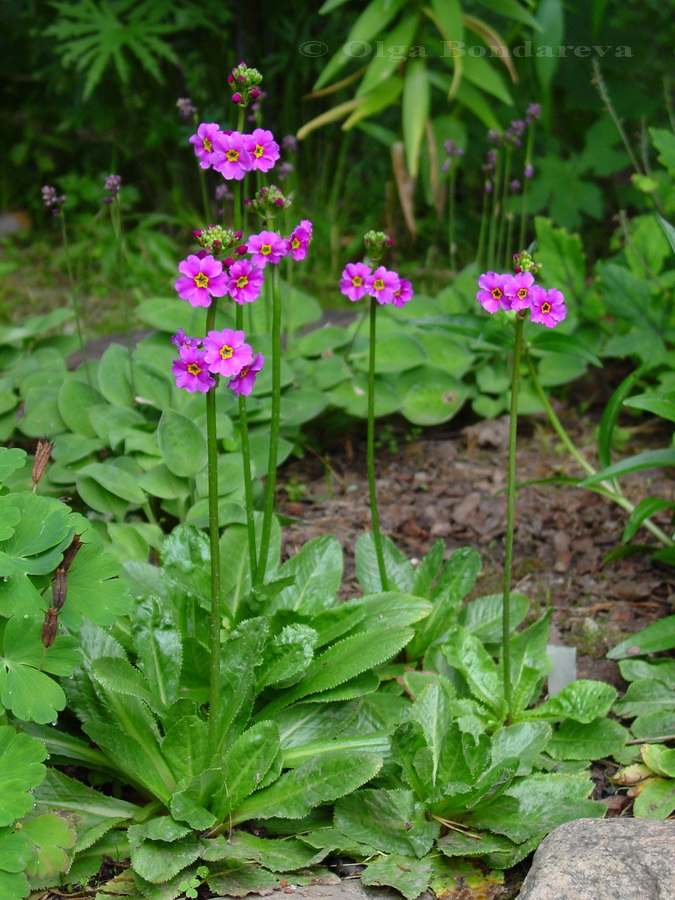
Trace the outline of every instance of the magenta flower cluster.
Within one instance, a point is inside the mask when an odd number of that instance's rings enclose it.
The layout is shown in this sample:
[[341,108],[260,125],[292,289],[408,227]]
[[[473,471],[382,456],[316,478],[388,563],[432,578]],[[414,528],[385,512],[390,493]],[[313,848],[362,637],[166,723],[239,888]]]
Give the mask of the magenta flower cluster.
[[237,131],[221,130],[217,123],[203,123],[198,126],[197,133],[191,136],[190,140],[201,167],[205,169],[211,168],[223,175],[226,180],[241,180],[248,171],[268,172],[279,158],[280,154],[279,144],[273,139],[272,132],[258,127],[250,134],[243,134]]
[[179,358],[173,361],[172,372],[176,377],[177,387],[192,393],[197,391],[204,393],[217,384],[215,376],[220,375],[229,378],[228,387],[237,395],[241,394],[250,395],[258,372],[263,368],[264,360],[262,354],[254,354],[250,345],[246,343],[244,332],[225,328],[221,331],[212,330],[202,339],[186,336],[181,329],[172,337],[172,341],[178,349]]
[[553,328],[566,317],[566,308],[563,293],[554,288],[547,290],[535,284],[533,275],[530,271],[519,272],[515,275],[503,274],[489,271],[480,275],[478,280],[479,290],[475,296],[478,301],[490,314],[501,310],[513,310],[519,312],[529,310],[531,321]]
[[340,290],[350,300],[355,302],[367,295],[375,298],[380,305],[393,304],[398,307],[403,307],[412,297],[414,292],[412,284],[409,280],[402,278],[395,272],[380,266],[373,271],[363,263],[348,263],[341,275]]

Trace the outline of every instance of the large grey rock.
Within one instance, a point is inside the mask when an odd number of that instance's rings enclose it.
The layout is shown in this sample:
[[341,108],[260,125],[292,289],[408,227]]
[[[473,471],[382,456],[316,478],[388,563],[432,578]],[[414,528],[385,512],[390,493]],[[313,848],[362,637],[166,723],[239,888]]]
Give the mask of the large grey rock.
[[675,896],[675,822],[613,818],[604,820],[582,819],[564,824],[548,835],[535,853],[532,865],[517,900],[673,900]]

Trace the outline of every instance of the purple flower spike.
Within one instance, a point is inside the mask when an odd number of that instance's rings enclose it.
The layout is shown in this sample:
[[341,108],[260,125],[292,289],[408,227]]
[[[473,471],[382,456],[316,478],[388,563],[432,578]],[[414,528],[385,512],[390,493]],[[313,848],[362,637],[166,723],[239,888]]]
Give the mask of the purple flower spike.
[[542,324],[548,327],[554,327],[566,317],[566,308],[563,293],[553,287],[547,291],[536,285],[531,292],[532,300],[530,311],[531,321]]
[[220,374],[226,377],[237,376],[245,366],[250,365],[253,358],[252,349],[245,341],[245,333],[241,331],[235,331],[231,329],[225,329],[221,331],[209,331],[203,342],[205,353],[205,359],[211,374]]
[[182,346],[179,351],[179,359],[173,361],[172,372],[176,377],[176,383],[178,388],[186,390],[191,393],[198,391],[204,393],[217,382],[209,373],[205,358],[205,352],[194,347]]
[[187,259],[180,262],[178,268],[182,275],[175,283],[175,288],[181,298],[188,300],[193,307],[203,306],[207,307],[211,305],[211,296],[220,297],[227,293],[228,276],[223,271],[222,263],[216,260],[210,255],[206,255],[200,258],[199,254],[192,254]]
[[207,169],[211,166],[211,162],[210,158],[214,148],[216,136],[220,134],[219,126],[215,123],[202,123],[199,126],[196,134],[191,136],[189,141],[194,147],[201,168]]
[[245,146],[244,136],[238,132],[234,131],[229,133],[222,132],[218,134],[213,142],[213,151],[210,157],[210,162],[214,169],[220,173],[227,180],[241,180],[247,172],[252,170],[253,166],[252,158]]
[[251,135],[244,135],[244,144],[251,157],[253,170],[259,170],[265,173],[274,166],[275,162],[279,159],[280,153],[279,146],[274,139],[271,131],[260,128],[256,128]]
[[383,266],[379,266],[366,280],[366,290],[368,294],[376,299],[379,304],[386,304],[393,303],[395,292],[399,291],[401,286],[400,280],[398,275],[395,271],[388,270]]
[[512,276],[506,274],[502,275],[491,271],[480,275],[478,282],[480,289],[475,298],[489,313],[494,313],[501,309],[511,309],[511,302],[506,292],[508,284]]
[[258,373],[262,368],[264,364],[264,358],[262,354],[256,354],[253,359],[250,365],[244,366],[237,376],[234,377],[229,381],[228,386],[237,396],[242,394],[247,396],[251,394]]
[[231,297],[239,304],[255,301],[260,294],[264,280],[262,271],[247,260],[241,259],[231,264],[229,271],[228,291]]
[[363,298],[366,293],[366,279],[371,273],[371,269],[364,264],[360,263],[348,263],[342,273],[340,284],[340,290],[350,300],[354,302]]

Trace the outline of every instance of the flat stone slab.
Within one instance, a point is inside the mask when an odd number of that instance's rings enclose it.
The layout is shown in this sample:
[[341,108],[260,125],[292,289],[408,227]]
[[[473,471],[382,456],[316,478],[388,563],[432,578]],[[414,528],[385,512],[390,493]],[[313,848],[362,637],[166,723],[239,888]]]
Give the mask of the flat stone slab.
[[532,865],[517,900],[673,900],[675,896],[675,820],[613,819],[580,819],[563,824],[547,836],[535,853]]

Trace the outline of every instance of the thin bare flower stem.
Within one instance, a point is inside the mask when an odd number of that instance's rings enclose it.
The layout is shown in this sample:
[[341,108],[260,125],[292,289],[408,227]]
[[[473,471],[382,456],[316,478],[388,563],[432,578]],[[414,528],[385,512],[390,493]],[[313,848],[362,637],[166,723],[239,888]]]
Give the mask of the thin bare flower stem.
[[260,551],[256,574],[255,584],[262,583],[266,572],[274,508],[274,504],[279,434],[281,374],[281,311],[279,266],[275,264],[273,273],[272,308],[272,410],[271,415],[267,481]]
[[[529,184],[530,178],[524,173],[523,181],[522,200],[519,239],[517,250],[519,252],[526,248],[525,241],[527,217],[528,197]],[[532,156],[534,140],[535,121],[533,118],[529,125],[526,151],[525,158],[525,173],[532,164]]]
[[[525,354],[531,379],[536,392],[543,406],[550,423],[566,449],[589,476],[593,476],[598,472],[583,456],[575,446],[555,412],[539,380],[536,369],[530,356],[526,350]],[[636,506],[623,495],[617,487],[609,481],[602,481],[594,485],[589,485],[590,489],[595,490],[610,499],[631,515]],[[666,547],[674,547],[675,543],[663,530],[647,517],[641,524]]]
[[[211,587],[210,644],[210,676],[208,734],[209,760],[217,749],[217,731],[220,718],[221,692],[221,642],[220,638],[222,611],[220,580],[220,560],[218,494],[217,448],[216,425],[216,403],[215,392],[218,387],[217,383],[206,392],[207,457],[209,531]],[[217,299],[213,298],[207,314],[206,333],[214,328],[217,303]]]
[[127,349],[129,360],[129,372],[133,398],[137,397],[134,368],[132,361],[133,342],[131,328],[131,318],[129,298],[126,286],[124,251],[122,235],[122,216],[119,197],[115,197],[110,207],[111,221],[116,242],[119,285],[122,296],[124,325]]
[[507,484],[507,506],[503,594],[502,633],[502,656],[503,690],[507,716],[506,725],[511,722],[513,710],[511,672],[510,638],[511,634],[510,617],[510,601],[515,513],[517,431],[518,395],[520,379],[520,368],[523,340],[524,319],[517,314],[515,329],[509,432]]
[[[255,583],[257,564],[255,525],[253,515],[253,498],[251,468],[251,460],[247,419],[246,396],[240,393],[238,398],[241,441],[243,464],[245,501],[250,565],[252,583]],[[237,330],[243,330],[243,308],[242,304],[236,304],[236,322],[235,326]]]
[[488,214],[487,213],[489,192],[484,188],[483,194],[483,198],[481,220],[479,235],[477,255],[476,258],[479,270],[483,270],[483,260],[485,245],[485,240],[487,229]]
[[594,76],[593,80],[604,103],[617,129],[637,173],[644,174],[642,170],[621,122],[612,103],[609,92],[603,78],[598,60],[595,57],[592,61]]
[[456,187],[456,175],[454,163],[454,159],[450,159],[450,166],[449,206],[449,230],[448,235],[450,268],[454,271],[456,262],[455,258],[456,254],[455,239],[455,213],[456,199],[455,195]]
[[387,592],[389,588],[384,558],[379,521],[375,476],[374,449],[375,365],[377,300],[371,297],[370,302],[369,362],[368,379],[367,424],[367,464],[373,537],[382,590]]
[[487,268],[491,270],[494,266],[500,207],[499,198],[501,186],[502,158],[502,154],[499,153],[496,166],[495,176],[492,182],[492,201],[490,218],[489,223],[488,237]]
[[84,334],[82,324],[82,314],[77,298],[75,281],[72,269],[65,217],[62,209],[60,215],[62,243],[64,248],[68,278],[70,289],[70,298],[73,310],[80,349],[82,356],[82,361],[89,386],[93,389],[92,380],[85,348]]
[[503,257],[506,240],[506,206],[510,180],[511,165],[513,148],[512,143],[507,143],[505,150],[505,158],[501,188],[500,205],[500,209],[501,217],[499,223],[496,258],[499,262]]

